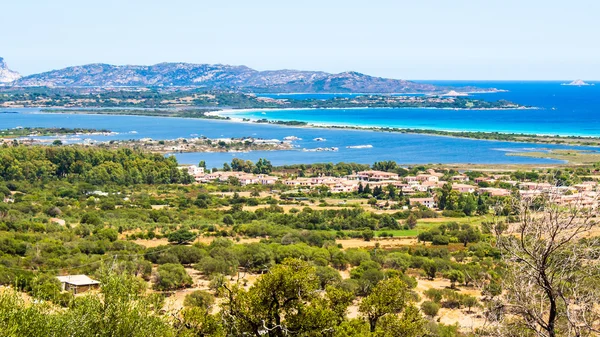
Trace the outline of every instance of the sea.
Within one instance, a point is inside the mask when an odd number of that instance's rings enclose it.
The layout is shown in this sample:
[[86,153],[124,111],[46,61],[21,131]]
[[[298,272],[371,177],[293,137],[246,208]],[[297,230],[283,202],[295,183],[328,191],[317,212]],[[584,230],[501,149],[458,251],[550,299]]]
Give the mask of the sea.
[[[171,139],[204,136],[211,138],[250,137],[281,140],[292,136],[301,139],[292,141],[295,149],[283,151],[262,151],[223,153],[173,153],[181,164],[195,164],[204,159],[209,167],[219,167],[237,157],[246,160],[268,159],[275,165],[351,162],[370,164],[376,161],[392,160],[405,165],[450,163],[485,164],[551,164],[561,162],[552,159],[523,157],[511,155],[518,152],[537,151],[548,151],[552,149],[574,149],[596,151],[600,148],[592,147],[539,144],[466,139],[440,136],[392,133],[376,131],[295,127],[216,120],[137,116],[82,114],[56,114],[42,113],[38,108],[0,109],[17,113],[0,113],[0,129],[20,127],[52,127],[108,129],[116,133],[109,135],[70,136],[59,138],[65,143],[77,143],[87,139],[98,141],[150,138],[155,139]],[[437,85],[491,87],[506,90],[506,92],[471,94],[471,98],[489,100],[507,100],[537,108],[524,110],[459,110],[437,109],[387,109],[373,108],[349,109],[276,110],[266,109],[230,113],[231,117],[244,118],[305,121],[310,123],[355,126],[380,126],[458,131],[489,131],[543,134],[548,135],[600,136],[600,83],[578,87],[560,85],[564,82],[452,81],[425,81]],[[305,99],[324,99],[335,96],[350,97],[354,94],[260,94],[267,97]]]

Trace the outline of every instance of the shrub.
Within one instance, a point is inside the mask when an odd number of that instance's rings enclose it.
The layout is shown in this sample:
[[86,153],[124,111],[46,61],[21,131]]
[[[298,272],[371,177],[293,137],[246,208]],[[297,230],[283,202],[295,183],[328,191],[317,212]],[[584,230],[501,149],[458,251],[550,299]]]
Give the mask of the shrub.
[[160,290],[174,290],[184,288],[191,286],[193,282],[192,278],[188,275],[183,266],[179,264],[168,263],[158,266],[155,289]]
[[201,290],[197,290],[187,295],[184,300],[184,306],[189,307],[198,307],[204,309],[209,309],[213,305],[215,301],[215,297],[213,295],[206,291]]
[[444,235],[434,235],[432,239],[432,244],[435,245],[448,245],[450,241],[449,237],[448,237]]
[[440,306],[438,303],[430,301],[426,301],[421,304],[421,309],[425,315],[426,315],[432,318],[436,316],[437,315],[440,308]]
[[196,236],[196,235],[188,230],[184,229],[180,229],[167,235],[168,241],[169,242],[175,242],[179,244],[185,243],[193,240]]

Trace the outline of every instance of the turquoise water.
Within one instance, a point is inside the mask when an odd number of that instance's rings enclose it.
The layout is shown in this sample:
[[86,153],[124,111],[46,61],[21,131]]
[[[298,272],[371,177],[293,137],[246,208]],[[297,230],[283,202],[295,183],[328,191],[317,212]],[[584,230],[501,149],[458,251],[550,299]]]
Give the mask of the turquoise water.
[[[347,109],[268,110],[226,113],[227,116],[239,118],[262,119],[290,121],[302,121],[318,124],[328,124],[352,126],[414,128],[456,131],[473,131],[561,135],[600,136],[600,84],[582,87],[564,86],[559,82],[451,82],[441,81],[436,83],[444,85],[472,85],[482,87],[493,87],[508,90],[508,92],[470,95],[475,99],[494,100],[505,99],[524,105],[537,107],[539,109],[524,110],[520,109],[510,110],[463,110],[403,108],[399,109],[381,108]],[[288,95],[274,94],[269,97],[287,98],[292,97],[299,99],[304,95]],[[316,95],[306,93],[305,98],[330,98],[331,94]],[[342,93],[335,96],[344,96]]]
[[[115,135],[82,137],[101,141],[144,138],[163,139],[187,138],[202,135],[212,138],[251,137],[282,140],[288,136],[295,136],[303,139],[293,142],[295,149],[288,151],[237,153],[189,153],[175,154],[180,162],[190,164],[205,160],[210,167],[218,167],[236,157],[255,161],[261,158],[268,158],[275,165],[298,164],[302,163],[345,162],[370,163],[383,160],[394,160],[403,164],[449,163],[522,164],[545,164],[558,162],[553,160],[510,156],[513,152],[576,148],[597,151],[597,148],[519,143],[463,139],[446,137],[350,130],[336,130],[286,127],[282,126],[211,120],[134,116],[39,114],[39,109],[3,109],[20,112],[15,114],[0,114],[0,129],[18,127],[71,127],[108,129],[119,133]],[[419,109],[368,109],[269,111],[253,113],[257,118],[300,120],[318,123],[354,125],[368,125],[457,130],[518,132],[548,134],[600,135],[600,84],[588,87],[562,87],[559,82],[461,82],[457,84],[495,87],[510,90],[505,93],[477,94],[472,97],[490,99],[508,99],[518,103],[538,106],[539,110],[480,111]],[[321,147],[338,147],[338,152],[309,152],[302,149],[312,150]],[[327,97],[331,95],[293,95],[296,99]],[[69,143],[82,141],[67,137],[64,142]],[[372,148],[347,148],[370,144]],[[458,85],[454,82],[440,82],[445,85]],[[327,141],[319,142],[312,140],[321,137]]]
[[[212,120],[134,116],[48,114],[36,113],[37,109],[10,109],[20,111],[15,114],[0,114],[0,128],[29,127],[55,127],[108,129],[118,133],[114,135],[81,136],[76,138],[88,138],[100,141],[147,138],[162,139],[188,138],[201,135],[211,138],[251,137],[282,140],[288,136],[295,136],[303,139],[293,142],[297,149],[286,151],[260,151],[245,153],[180,153],[174,154],[181,163],[193,164],[205,159],[209,167],[221,167],[223,163],[229,162],[235,157],[255,161],[261,158],[267,158],[275,165],[322,163],[353,162],[371,164],[376,161],[393,160],[403,164],[449,163],[524,164],[537,164],[558,163],[553,160],[511,156],[507,155],[514,152],[533,151],[542,151],[552,148],[566,149],[573,147],[565,146],[475,140],[435,136],[350,130],[338,130],[288,127],[282,126]],[[338,152],[307,152],[302,149],[314,149],[320,147],[338,147]],[[77,143],[83,139],[61,138],[66,143]],[[371,145],[372,148],[354,149],[347,146]],[[318,137],[327,139],[321,142],[313,140]],[[581,149],[597,150],[593,148],[581,147]]]

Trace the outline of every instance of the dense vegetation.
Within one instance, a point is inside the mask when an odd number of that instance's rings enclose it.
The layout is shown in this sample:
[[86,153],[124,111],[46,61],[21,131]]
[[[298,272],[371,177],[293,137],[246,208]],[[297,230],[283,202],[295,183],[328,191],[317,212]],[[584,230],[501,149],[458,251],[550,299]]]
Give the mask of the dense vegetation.
[[[100,90],[96,92],[86,89],[79,90],[71,88],[54,89],[46,88],[11,88],[0,91],[0,104],[17,103],[25,106],[58,107],[93,107],[97,108],[118,107],[150,108],[187,107],[206,109],[223,108],[337,108],[362,107],[423,107],[446,108],[490,109],[503,108],[515,108],[519,105],[504,100],[492,101],[486,101],[460,97],[409,97],[382,95],[368,95],[349,98],[345,97],[336,97],[324,99],[287,99],[283,100],[269,99],[264,99],[253,94],[223,91],[208,91],[201,89],[173,89],[165,90],[158,88],[139,90]],[[157,115],[161,110],[137,110],[135,114],[144,114]],[[185,114],[185,110],[177,111],[162,110],[168,116],[181,113]],[[109,109],[103,112],[110,113]]]
[[[74,147],[21,147],[0,147],[0,271],[0,284],[12,289],[0,289],[0,336],[241,336],[454,336],[494,334],[484,326],[470,331],[437,322],[441,309],[465,311],[467,315],[481,315],[493,323],[510,312],[504,305],[505,280],[526,257],[513,263],[503,258],[503,249],[510,249],[509,241],[498,247],[498,232],[510,230],[507,221],[524,213],[515,208],[495,210],[501,199],[486,198],[482,208],[476,200],[447,189],[439,194],[446,198],[445,207],[465,216],[470,208],[482,222],[463,222],[461,217],[425,226],[416,221],[441,215],[421,207],[378,214],[372,209],[350,205],[334,209],[320,208],[309,200],[334,197],[325,190],[306,191],[307,201],[291,200],[266,191],[266,186],[239,186],[233,182],[190,185],[188,175],[177,169],[174,159],[127,150],[104,150]],[[375,232],[391,232],[416,229],[420,244],[382,248],[377,243],[367,248],[346,248],[343,239],[350,237],[373,241]],[[62,292],[55,275],[84,273],[102,281],[101,292],[75,297],[70,292]],[[364,166],[353,164],[325,164],[278,168],[281,172],[317,175],[326,172],[344,173]],[[210,286],[188,293],[182,310],[163,310],[174,292],[199,285],[197,277]],[[500,335],[529,336],[534,332],[515,317],[497,326]],[[364,191],[351,197],[405,202],[405,197],[393,190]],[[516,177],[543,180],[553,176],[575,181],[575,171],[512,173]],[[267,160],[254,164],[236,160],[229,169],[269,172],[274,169]],[[403,168],[392,162],[377,162],[372,167],[411,175],[423,167]],[[594,300],[593,279],[581,274],[577,286]],[[448,287],[418,290],[419,281],[446,280]],[[560,332],[570,326],[564,317],[565,305],[555,308],[561,316],[553,323]],[[482,291],[479,297],[461,292],[461,288]],[[347,317],[350,310],[357,312],[352,318]],[[582,301],[572,308],[586,307]],[[487,221],[496,214],[498,221]]]
[[38,127],[34,128],[26,127],[24,128],[20,128],[8,129],[0,130],[0,138],[10,138],[28,136],[34,135],[35,136],[42,136],[65,135],[83,134],[102,133],[108,133],[111,131],[104,129],[99,130],[95,129],[79,128],[44,128]]

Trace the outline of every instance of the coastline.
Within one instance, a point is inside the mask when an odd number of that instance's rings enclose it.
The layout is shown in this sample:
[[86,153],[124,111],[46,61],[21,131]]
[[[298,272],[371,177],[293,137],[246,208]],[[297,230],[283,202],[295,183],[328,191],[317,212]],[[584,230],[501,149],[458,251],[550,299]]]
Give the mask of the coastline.
[[[290,121],[274,119],[259,124],[270,124],[289,127],[337,129],[382,132],[390,132],[405,133],[476,140],[505,141],[526,143],[564,145],[600,147],[600,137],[563,134],[523,133],[496,131],[476,131],[432,128],[430,129],[423,129],[407,127],[386,127],[375,125],[364,125],[350,124],[328,123],[327,122],[319,123],[303,121]],[[299,111],[306,110],[315,110],[328,109],[332,110],[347,109],[365,109],[363,108],[354,107],[352,108],[290,108],[246,109],[232,109],[213,111],[206,113],[206,115],[224,118],[222,120],[239,123],[258,123],[259,119],[255,117],[232,117],[225,114],[239,114],[251,112],[256,112],[272,110],[278,111],[287,110]],[[438,108],[432,107],[430,108],[417,108],[421,109],[458,110],[506,110],[501,108],[478,109],[468,109]],[[292,125],[291,122],[302,122],[306,125]],[[376,108],[379,109],[415,109],[413,108]],[[491,137],[474,137],[475,135],[485,135]],[[501,136],[512,137],[516,139],[506,139]],[[473,137],[465,136],[459,134],[471,134]],[[538,109],[525,107],[518,109]]]

